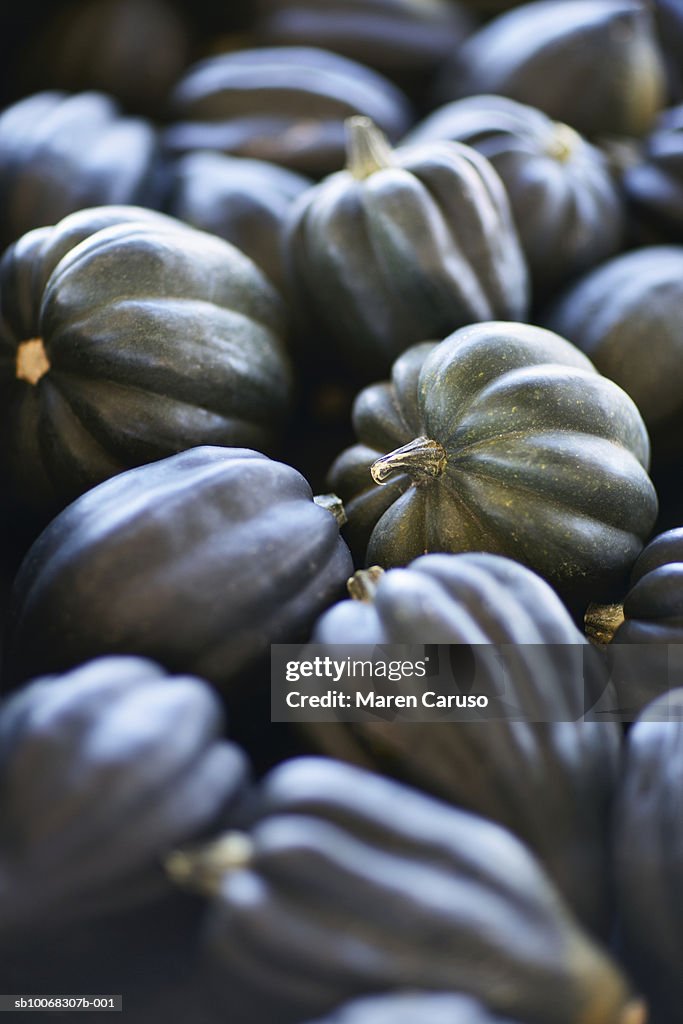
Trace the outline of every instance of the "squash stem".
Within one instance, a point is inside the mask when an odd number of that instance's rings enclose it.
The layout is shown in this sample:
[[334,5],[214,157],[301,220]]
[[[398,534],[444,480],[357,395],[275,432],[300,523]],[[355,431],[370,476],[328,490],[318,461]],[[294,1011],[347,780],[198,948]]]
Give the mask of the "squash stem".
[[371,474],[375,484],[384,485],[395,476],[405,474],[409,475],[415,484],[427,483],[443,473],[447,465],[447,455],[443,446],[438,442],[421,435],[409,443],[378,459],[371,467]]
[[345,126],[347,141],[347,169],[356,180],[363,180],[380,170],[390,168],[393,164],[393,152],[385,136],[369,117],[355,116],[345,120]]
[[371,603],[374,599],[379,584],[384,574],[384,569],[379,566],[375,565],[365,569],[359,570],[352,575],[347,581],[347,590],[351,598],[357,601]]
[[200,846],[174,850],[163,861],[164,868],[171,881],[180,887],[189,889],[210,896],[215,894],[220,890],[223,879],[229,873],[249,866],[253,853],[253,845],[251,839],[243,832],[229,832],[215,840]]
[[16,378],[35,386],[50,369],[50,363],[41,338],[34,338],[20,343],[17,349],[15,366]]
[[581,141],[579,134],[572,127],[560,122],[556,122],[551,133],[546,149],[547,154],[562,163],[567,162],[573,155]]
[[592,643],[599,645],[607,645],[612,641],[617,631],[625,620],[623,606],[619,604],[602,605],[598,604],[590,604],[586,612],[584,618],[585,634]]
[[340,528],[344,526],[348,520],[342,500],[336,494],[324,494],[315,496],[313,500],[315,504],[324,509],[334,516]]

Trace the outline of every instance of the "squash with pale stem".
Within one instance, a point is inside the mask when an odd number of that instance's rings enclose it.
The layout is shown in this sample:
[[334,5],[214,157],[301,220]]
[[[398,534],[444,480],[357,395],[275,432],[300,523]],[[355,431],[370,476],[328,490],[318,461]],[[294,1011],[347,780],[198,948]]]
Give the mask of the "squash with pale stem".
[[340,360],[355,366],[367,379],[387,371],[393,359],[409,346],[430,337],[439,337],[464,324],[496,318],[523,319],[528,309],[528,275],[503,184],[489,162],[476,151],[453,142],[438,142],[392,150],[376,127],[366,118],[349,119],[347,167],[301,197],[293,211],[288,234],[292,291],[304,316],[323,338],[336,340]]
[[336,459],[328,479],[344,501],[349,521],[348,537],[359,558],[386,567],[403,565],[425,552],[489,551],[519,560],[549,580],[566,600],[579,605],[618,593],[655,522],[658,498],[647,473],[650,440],[635,404],[616,384],[599,375],[584,354],[554,333],[529,325],[493,322],[461,329],[439,344],[425,343],[411,348],[394,364],[391,381],[366,388],[356,399],[353,416],[359,443]]

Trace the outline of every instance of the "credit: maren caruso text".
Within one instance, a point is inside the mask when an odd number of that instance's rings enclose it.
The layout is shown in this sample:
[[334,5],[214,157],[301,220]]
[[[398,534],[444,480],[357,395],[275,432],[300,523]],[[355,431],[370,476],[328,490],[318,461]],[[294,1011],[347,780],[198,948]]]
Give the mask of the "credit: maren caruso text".
[[288,708],[384,709],[392,708],[405,709],[422,707],[427,708],[487,708],[489,701],[485,695],[442,694],[432,691],[425,691],[420,694],[389,694],[372,691],[357,691],[350,693],[338,690],[329,690],[323,693],[308,694],[297,691],[290,691],[285,695]]

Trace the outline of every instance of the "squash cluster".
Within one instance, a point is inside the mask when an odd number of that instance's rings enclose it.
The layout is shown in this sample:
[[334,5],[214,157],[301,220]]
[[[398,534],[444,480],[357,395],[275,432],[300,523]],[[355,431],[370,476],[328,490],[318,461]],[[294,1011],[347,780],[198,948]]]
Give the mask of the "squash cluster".
[[[682,1024],[683,997],[683,230],[683,4],[678,0],[266,0],[218,5],[205,0],[27,0],[0,20],[0,993],[27,993],[44,1010],[55,996],[121,995],[124,1024]],[[502,712],[452,720],[271,721],[271,645],[333,646],[449,645],[453,663],[479,652],[479,691]],[[502,701],[496,659],[500,645],[512,652]]]

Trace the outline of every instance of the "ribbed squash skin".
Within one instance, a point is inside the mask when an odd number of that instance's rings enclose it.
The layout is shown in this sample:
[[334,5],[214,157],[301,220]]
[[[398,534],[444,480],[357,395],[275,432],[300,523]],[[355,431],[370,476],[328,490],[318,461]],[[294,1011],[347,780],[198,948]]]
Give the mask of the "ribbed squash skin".
[[651,231],[656,232],[664,241],[683,242],[683,105],[664,111],[657,120],[651,132],[645,139],[642,146],[626,164],[621,177],[621,183],[636,219]]
[[[394,364],[391,381],[369,387],[356,398],[353,417],[359,443],[340,455],[330,470],[330,483],[344,501],[349,519],[348,536],[360,559],[387,567],[405,564],[424,552],[490,551],[520,560],[551,582],[566,600],[580,604],[620,589],[653,526],[657,511],[656,493],[648,476],[649,446],[647,433],[635,405],[621,389],[597,373],[591,363],[575,347],[553,333],[523,324],[485,323],[460,330],[440,344],[425,343],[409,350]],[[369,469],[377,459],[420,437],[439,443],[445,455],[445,466],[432,478],[399,471],[382,486],[375,485]]]
[[683,528],[677,528],[659,535],[646,546],[634,566],[629,589],[624,601],[625,621],[615,636],[622,642],[637,643],[679,643],[683,641]]
[[446,105],[430,115],[410,132],[404,143],[416,144],[442,140],[452,140],[473,147],[491,162],[505,185],[521,244],[530,270],[535,299],[556,289],[561,283],[616,253],[621,245],[624,218],[621,199],[603,154],[574,131],[554,121],[538,110],[502,96],[474,96]]
[[292,289],[301,309],[311,322],[321,345],[334,338],[341,359],[368,379],[389,369],[393,359],[411,345],[430,337],[441,337],[464,324],[495,318],[523,319],[528,309],[528,274],[503,185],[491,165],[472,148],[445,142],[396,149],[384,166],[359,181],[348,169],[333,175],[301,198],[293,210],[289,231]]
[[[404,569],[392,569],[380,579],[371,601],[348,600],[334,606],[316,623],[312,642],[332,645],[350,643],[379,645],[409,643],[519,645],[506,676],[505,699],[522,712],[518,722],[504,712],[485,722],[411,723],[384,722],[308,723],[306,733],[325,751],[392,774],[458,806],[499,822],[526,842],[542,862],[575,913],[587,926],[604,931],[609,924],[608,811],[619,768],[620,730],[613,722],[586,722],[581,719],[607,688],[606,678],[557,595],[544,581],[519,564],[492,554],[424,555]],[[477,672],[477,693],[486,693],[494,709],[499,700],[500,666],[494,656],[487,672]],[[431,687],[419,681],[414,688],[418,695]]]
[[526,848],[502,828],[373,774],[331,761],[300,759],[278,767],[265,781],[249,837],[252,847],[245,864],[228,869],[219,883],[206,926],[206,940],[215,965],[215,980],[236,1024],[274,1019],[288,1024],[322,1015],[355,996],[397,989],[459,992],[482,1000],[495,1012],[535,1024],[617,1024],[629,997],[619,972],[577,927],[555,890]]
[[652,1019],[668,1024],[679,1021],[683,987],[680,967],[683,956],[683,815],[681,811],[681,794],[683,787],[683,690],[677,689],[649,705],[629,733],[626,764],[615,815],[614,842],[614,859],[619,905],[619,940],[622,955],[652,1006]]
[[508,1017],[506,1021],[493,1014],[480,1003],[466,996],[443,993],[423,994],[394,994],[374,996],[354,1001],[333,1012],[323,1020],[319,1019],[315,1024],[512,1024]]
[[344,160],[344,119],[359,113],[370,117],[393,139],[401,138],[413,120],[407,100],[401,91],[381,75],[353,61],[314,47],[276,47],[241,51],[212,57],[191,67],[172,93],[171,100],[175,120],[162,135],[167,150],[176,154],[197,150],[217,150],[225,153],[270,161],[315,177],[334,171]]
[[89,919],[95,921],[170,894],[158,860],[168,850],[224,824],[229,805],[245,787],[248,771],[245,757],[236,746],[220,738],[223,724],[218,699],[203,682],[189,677],[170,677],[154,663],[136,658],[101,658],[64,676],[39,679],[0,705],[0,905],[0,945]]
[[231,157],[218,153],[200,152],[189,154],[176,162],[172,170],[166,209],[170,214],[200,229],[217,235],[235,245],[260,267],[280,290],[284,290],[286,275],[281,239],[282,231],[293,201],[314,184],[310,179],[275,164],[239,157]]
[[303,641],[317,616],[337,597],[352,569],[350,556],[333,515],[312,502],[309,484],[293,469],[248,449],[201,447],[118,476],[87,493],[53,521],[30,549],[16,582],[7,647],[6,683],[17,683],[40,672],[61,670],[104,653],[132,653],[154,658],[171,670],[195,674],[233,691],[266,656],[271,643]]
[[190,31],[177,6],[167,0],[84,0],[76,6],[58,5],[51,17],[41,24],[24,60],[28,65],[24,70],[25,77],[40,85],[75,91],[83,89],[97,89],[114,96],[132,110],[155,114],[163,112],[168,91],[181,72],[187,59]]
[[418,75],[429,76],[444,59],[450,56],[463,40],[471,26],[463,6],[451,0],[369,0],[260,0],[257,30],[260,39],[267,45],[308,45],[334,51],[368,66],[399,81],[416,80]]
[[443,73],[440,91],[441,101],[486,93],[500,94],[536,106],[555,119],[568,124],[589,137],[605,135],[643,135],[665,102],[665,73],[662,58],[655,39],[653,19],[647,5],[639,0],[542,0],[505,13],[469,38]]
[[[55,512],[88,488],[120,471],[204,443],[270,446],[287,411],[291,384],[289,364],[282,340],[285,329],[283,301],[261,271],[232,245],[159,214],[133,208],[110,207],[78,212],[54,227],[32,231],[7,250],[0,264],[0,416],[4,437],[0,460],[14,497],[44,516]],[[35,383],[20,370],[24,342],[40,338],[50,367]]]
[[600,372],[620,385],[634,400],[651,434],[654,458],[677,456],[683,452],[681,429],[683,425],[683,324],[680,313],[683,296],[683,246],[652,246],[622,254],[591,271],[565,292],[543,315],[548,327],[564,336],[586,353]]
[[73,211],[108,204],[137,204],[155,207],[161,199],[160,156],[156,130],[144,120],[121,116],[118,105],[109,97],[97,92],[87,92],[71,95],[57,90],[35,94],[19,101],[0,114],[0,248],[4,248],[30,230],[57,222]]

